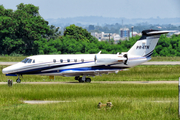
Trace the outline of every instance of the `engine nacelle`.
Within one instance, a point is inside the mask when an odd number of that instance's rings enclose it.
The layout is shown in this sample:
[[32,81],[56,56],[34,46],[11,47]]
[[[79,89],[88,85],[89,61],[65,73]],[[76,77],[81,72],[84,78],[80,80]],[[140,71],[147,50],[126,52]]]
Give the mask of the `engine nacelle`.
[[121,63],[126,63],[124,62],[128,59],[126,57],[118,55],[109,55],[101,54],[97,54],[96,56],[95,54],[94,61],[96,63],[101,63],[105,64],[118,63],[116,62]]

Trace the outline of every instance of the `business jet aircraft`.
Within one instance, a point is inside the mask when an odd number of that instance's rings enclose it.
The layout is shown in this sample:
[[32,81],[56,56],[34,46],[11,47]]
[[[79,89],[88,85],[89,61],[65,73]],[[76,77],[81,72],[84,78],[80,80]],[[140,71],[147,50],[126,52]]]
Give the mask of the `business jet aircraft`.
[[122,70],[138,65],[151,59],[151,54],[152,56],[153,52],[161,34],[165,34],[171,31],[148,30],[144,30],[143,32],[142,30],[142,36],[132,47],[128,52],[119,54],[120,53],[114,54],[101,54],[100,55],[101,51],[97,54],[65,55],[39,55],[31,56],[26,58],[20,62],[11,66],[7,67],[2,70],[3,74],[6,74],[6,76],[18,76],[17,83],[21,83],[20,76],[25,75],[38,75],[59,76],[75,76],[75,80],[77,80],[80,82],[91,82],[91,80],[88,76],[94,76],[104,74],[112,73],[116,73]]

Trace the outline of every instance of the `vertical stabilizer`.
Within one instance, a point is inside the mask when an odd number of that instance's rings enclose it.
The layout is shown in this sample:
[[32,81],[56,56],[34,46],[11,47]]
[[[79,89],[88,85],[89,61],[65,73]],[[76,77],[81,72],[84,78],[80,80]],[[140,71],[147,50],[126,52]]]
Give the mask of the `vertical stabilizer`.
[[151,56],[153,53],[153,51],[155,48],[159,39],[160,35],[163,34],[169,33],[169,31],[165,31],[153,30],[146,30],[142,31],[142,36],[132,47],[128,52],[128,56],[136,56],[147,57],[147,58]]

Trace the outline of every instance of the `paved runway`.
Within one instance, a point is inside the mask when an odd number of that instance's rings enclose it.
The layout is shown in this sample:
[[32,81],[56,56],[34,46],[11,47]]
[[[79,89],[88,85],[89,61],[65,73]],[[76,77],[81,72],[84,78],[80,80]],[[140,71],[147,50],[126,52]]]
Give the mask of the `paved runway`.
[[0,62],[0,65],[12,65],[17,63],[19,62]]
[[150,61],[152,62],[147,62],[141,64],[143,65],[180,65],[180,61]]
[[[178,81],[92,81],[90,84],[96,83],[101,84],[178,84]],[[89,84],[87,83],[72,82],[26,82],[16,83],[14,80],[13,84]],[[0,82],[0,84],[7,84],[7,82]]]
[[[151,62],[147,62],[141,64],[143,65],[180,65],[180,61],[153,61]],[[16,62],[0,62],[0,65],[12,65],[18,63]]]

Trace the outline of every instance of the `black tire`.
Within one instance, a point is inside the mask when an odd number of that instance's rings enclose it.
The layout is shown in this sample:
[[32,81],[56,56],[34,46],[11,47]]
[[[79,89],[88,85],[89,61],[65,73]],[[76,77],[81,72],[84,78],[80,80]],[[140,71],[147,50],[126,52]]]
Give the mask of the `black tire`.
[[21,83],[21,80],[19,78],[15,81],[18,83]]
[[75,76],[74,80],[75,78],[75,80],[79,80],[80,77],[79,76]]
[[90,83],[91,81],[91,79],[90,78],[86,78],[85,82]]
[[85,81],[82,80],[82,77],[81,78],[80,76],[78,81],[81,83]]

